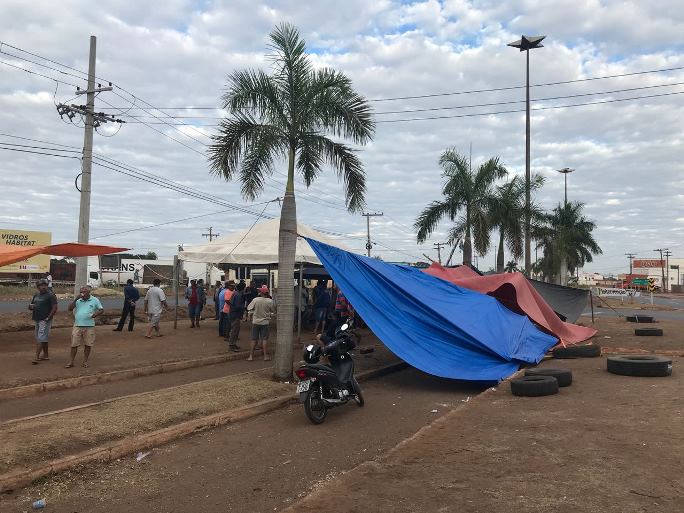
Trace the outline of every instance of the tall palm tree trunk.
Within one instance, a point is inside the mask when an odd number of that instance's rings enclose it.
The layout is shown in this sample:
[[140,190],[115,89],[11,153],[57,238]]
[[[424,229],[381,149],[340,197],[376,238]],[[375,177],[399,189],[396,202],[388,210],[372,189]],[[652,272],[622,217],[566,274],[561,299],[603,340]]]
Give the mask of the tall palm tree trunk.
[[288,179],[281,212],[279,232],[279,256],[277,302],[277,332],[275,352],[274,377],[279,380],[287,380],[291,378],[292,374],[294,303],[294,273],[297,233],[296,206],[294,191],[294,167],[295,151],[292,147],[289,152],[288,165]]
[[504,248],[504,234],[503,230],[500,230],[500,236],[498,249],[497,254],[497,261],[496,268],[497,266],[496,273],[503,273],[505,269]]
[[565,286],[567,285],[568,275],[568,264],[567,257],[562,256],[560,260],[560,269],[558,279],[558,284]]
[[467,223],[463,247],[463,265],[470,267],[472,267],[472,242],[470,225]]

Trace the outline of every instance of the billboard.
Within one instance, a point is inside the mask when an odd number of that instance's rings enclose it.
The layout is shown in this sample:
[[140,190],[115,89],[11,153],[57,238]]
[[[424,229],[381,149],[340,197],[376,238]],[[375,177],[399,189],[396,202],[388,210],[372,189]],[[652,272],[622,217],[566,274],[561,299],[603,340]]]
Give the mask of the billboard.
[[[29,247],[51,245],[51,232],[39,232],[10,229],[0,229],[0,245],[5,245],[21,247]],[[26,260],[14,263],[6,266],[0,267],[0,273],[45,273],[49,271],[50,263],[50,255],[37,255]]]
[[665,264],[663,260],[657,259],[634,259],[633,264],[633,268],[659,268],[664,267]]

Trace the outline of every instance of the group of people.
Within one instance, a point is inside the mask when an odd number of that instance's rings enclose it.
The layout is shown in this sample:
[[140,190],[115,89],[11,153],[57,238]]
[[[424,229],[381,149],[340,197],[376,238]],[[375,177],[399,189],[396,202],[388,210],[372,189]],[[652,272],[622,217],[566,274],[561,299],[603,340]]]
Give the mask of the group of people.
[[[276,305],[267,286],[249,286],[242,280],[237,284],[232,280],[217,282],[214,292],[214,304],[219,336],[223,337],[232,352],[242,351],[238,344],[241,322],[251,318],[250,348],[248,360],[253,360],[255,351],[261,348],[265,362],[271,359],[268,346],[270,322],[276,313]],[[69,305],[68,309],[75,316],[71,337],[70,359],[65,367],[73,367],[79,347],[84,346],[82,367],[88,367],[88,363],[95,340],[95,318],[105,313],[100,300],[92,295],[90,285],[80,288],[80,293]],[[333,303],[331,290],[325,280],[319,280],[310,295],[303,286],[299,292],[307,295],[307,300],[313,306],[314,324],[313,333],[334,333],[335,329],[354,316],[354,310],[342,292],[338,289]],[[32,364],[49,359],[48,340],[53,319],[58,309],[58,301],[47,278],[37,281],[37,291],[29,305],[35,325],[36,352]],[[161,337],[160,321],[163,311],[168,309],[167,300],[159,279],[155,280],[144,296],[144,310],[150,323],[144,338]],[[203,280],[192,279],[185,291],[191,328],[199,328],[203,310],[207,302],[207,295]],[[113,331],[121,332],[128,319],[128,332],[134,330],[136,306],[141,297],[140,291],[134,286],[133,280],[129,279],[124,289],[124,301],[121,316]]]
[[[70,356],[66,369],[74,366],[79,347],[83,346],[83,356],[82,367],[88,367],[88,362],[96,338],[95,319],[104,313],[104,309],[99,299],[91,294],[91,286],[82,286],[78,294],[68,306],[68,311],[73,312],[74,322],[71,335]],[[31,361],[34,365],[49,360],[49,335],[54,317],[58,310],[58,301],[49,284],[48,279],[41,279],[36,282],[37,291],[33,296],[28,306],[35,324],[34,333],[36,344],[35,358]],[[144,308],[151,324],[144,338],[151,338],[154,332],[158,338],[162,336],[159,326],[161,315],[164,309],[168,309],[164,293],[160,286],[161,282],[158,278],[148,290],[144,299]],[[121,317],[115,331],[122,331],[128,316],[128,331],[133,331],[136,304],[141,295],[133,284],[133,280],[128,280],[124,292],[124,304]]]

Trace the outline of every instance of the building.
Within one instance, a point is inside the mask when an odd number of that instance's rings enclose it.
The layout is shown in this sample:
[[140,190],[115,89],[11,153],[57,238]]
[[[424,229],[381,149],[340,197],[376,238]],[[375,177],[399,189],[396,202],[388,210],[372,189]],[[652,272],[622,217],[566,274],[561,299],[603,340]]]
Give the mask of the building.
[[665,277],[665,283],[668,285],[666,290],[671,290],[673,286],[684,285],[684,258],[669,257],[669,261],[657,259],[634,259],[633,264],[633,273],[646,276],[649,278],[654,278],[656,286],[663,288],[663,274]]

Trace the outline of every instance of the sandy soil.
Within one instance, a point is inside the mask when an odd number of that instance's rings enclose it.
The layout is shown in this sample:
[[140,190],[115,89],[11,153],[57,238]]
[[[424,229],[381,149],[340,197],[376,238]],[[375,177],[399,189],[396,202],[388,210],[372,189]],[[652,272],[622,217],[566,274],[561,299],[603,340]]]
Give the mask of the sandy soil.
[[684,386],[684,361],[677,359],[673,375],[668,378],[636,378],[606,373],[604,358],[547,361],[546,366],[570,368],[574,373],[574,384],[556,395],[538,398],[519,398],[510,394],[509,387],[504,386],[451,413],[380,460],[364,464],[337,479],[320,484],[317,491],[287,511],[291,513],[325,512],[459,512],[506,513],[521,511],[533,513],[594,513],[684,512],[684,421],[680,394]]
[[[684,321],[663,320],[656,323],[640,324],[629,322],[622,318],[597,318],[593,325],[584,316],[582,320],[586,326],[593,326],[600,332],[592,340],[607,349],[632,350],[641,350],[651,352],[667,352],[674,351],[684,356]],[[663,328],[663,336],[653,337],[636,336],[634,329],[643,327]]]

